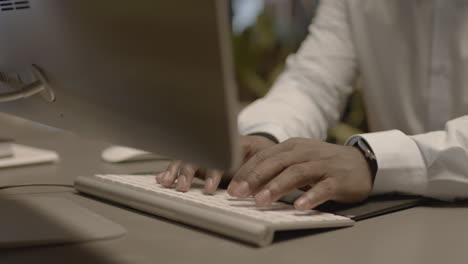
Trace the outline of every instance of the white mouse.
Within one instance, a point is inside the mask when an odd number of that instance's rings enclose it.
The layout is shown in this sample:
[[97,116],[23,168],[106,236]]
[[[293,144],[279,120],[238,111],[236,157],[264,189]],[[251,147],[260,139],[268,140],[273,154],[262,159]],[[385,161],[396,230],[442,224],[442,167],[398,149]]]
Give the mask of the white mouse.
[[112,146],[107,148],[102,152],[101,156],[104,161],[112,163],[119,163],[133,161],[156,160],[166,159],[164,157],[145,151],[137,149],[127,147],[119,146]]

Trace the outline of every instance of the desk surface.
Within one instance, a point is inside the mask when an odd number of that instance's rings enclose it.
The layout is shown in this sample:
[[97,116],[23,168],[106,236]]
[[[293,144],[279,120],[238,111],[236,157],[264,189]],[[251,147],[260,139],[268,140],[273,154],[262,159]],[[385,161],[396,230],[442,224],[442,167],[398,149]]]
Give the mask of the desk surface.
[[[192,263],[224,263],[340,263],[381,264],[408,263],[415,264],[466,263],[468,256],[468,203],[415,208],[359,222],[354,227],[328,231],[288,232],[280,234],[274,244],[265,248],[256,248],[157,217],[110,205],[104,202],[77,195],[73,190],[62,188],[26,188],[0,191],[0,198],[12,195],[45,196],[66,197],[127,228],[127,234],[119,239],[72,245],[0,251],[0,263],[14,264],[19,263],[101,263]],[[0,172],[0,185],[35,183],[56,183],[71,184],[76,176],[100,173],[128,173],[160,170],[167,165],[163,162],[144,162],[114,165],[100,161],[100,152],[110,144],[80,138],[70,133],[59,131],[0,114],[1,137],[15,137],[17,142],[39,147],[57,150],[62,158],[58,164],[5,169]]]

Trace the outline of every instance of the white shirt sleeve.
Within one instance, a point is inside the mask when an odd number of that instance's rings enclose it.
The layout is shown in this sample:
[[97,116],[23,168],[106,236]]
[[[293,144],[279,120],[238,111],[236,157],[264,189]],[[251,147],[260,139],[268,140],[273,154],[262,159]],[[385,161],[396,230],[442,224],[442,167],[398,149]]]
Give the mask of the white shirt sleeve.
[[[447,122],[444,131],[438,131],[412,136],[408,136],[397,130],[358,135],[365,139],[372,149],[377,158],[378,170],[374,185],[373,194],[397,193],[421,195],[432,198],[449,201],[468,198],[468,115]],[[353,138],[347,141],[351,142]]]
[[244,135],[262,132],[268,133],[276,137],[280,142],[292,137],[302,137],[318,139],[325,139],[329,128],[333,126],[341,115],[347,99],[352,90],[351,84],[357,73],[356,56],[350,30],[346,1],[342,0],[328,0],[321,3],[317,16],[311,26],[309,35],[297,53],[288,58],[286,71],[281,75],[265,98],[256,101],[241,112],[238,120],[240,133]]

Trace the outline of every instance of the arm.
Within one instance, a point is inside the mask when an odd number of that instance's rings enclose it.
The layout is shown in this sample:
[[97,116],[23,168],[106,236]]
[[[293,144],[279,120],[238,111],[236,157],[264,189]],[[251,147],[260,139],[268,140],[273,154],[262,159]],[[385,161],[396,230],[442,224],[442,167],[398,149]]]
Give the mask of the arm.
[[310,33],[297,53],[288,58],[286,71],[280,77],[265,98],[258,100],[244,110],[239,117],[239,126],[241,134],[245,135],[261,132],[269,133],[280,141],[295,137],[302,137],[318,139],[325,139],[329,128],[338,120],[345,105],[347,98],[352,91],[351,83],[356,75],[356,57],[349,27],[346,1],[340,0],[328,0],[321,3],[318,14],[310,28]]
[[447,122],[445,130],[412,136],[408,136],[397,130],[388,131],[361,135],[369,144],[377,158],[378,170],[374,185],[373,193],[377,194],[394,192],[408,194],[414,194],[449,201],[468,198],[468,115]]

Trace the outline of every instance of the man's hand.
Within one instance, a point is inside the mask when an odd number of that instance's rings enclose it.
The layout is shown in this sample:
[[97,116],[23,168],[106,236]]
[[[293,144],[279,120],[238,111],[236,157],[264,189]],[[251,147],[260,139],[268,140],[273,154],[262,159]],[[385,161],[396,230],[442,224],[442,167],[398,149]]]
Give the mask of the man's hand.
[[372,177],[370,169],[362,153],[355,147],[343,146],[307,139],[295,138],[265,149],[254,154],[234,176],[228,188],[228,194],[238,198],[245,198],[253,195],[258,206],[265,206],[270,204],[295,189],[308,189],[303,195],[296,200],[294,205],[297,210],[305,210],[313,208],[329,200],[341,202],[357,202],[366,199],[372,190]]
[[[193,164],[187,163],[180,161],[172,161],[169,165],[166,171],[156,175],[157,182],[166,187],[172,187],[176,182],[176,190],[183,192],[189,191],[194,177],[199,177],[205,180],[205,192],[212,194],[216,191],[223,176],[223,172],[217,170],[201,168]],[[265,149],[276,144],[265,137],[259,136],[242,136],[240,139],[243,155],[244,163],[248,161],[252,156]]]

